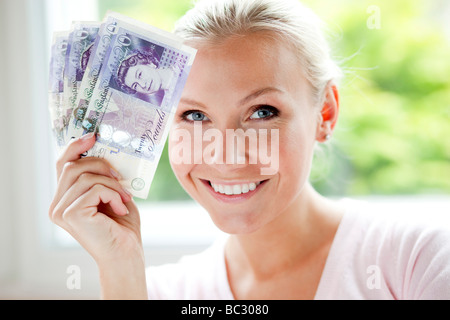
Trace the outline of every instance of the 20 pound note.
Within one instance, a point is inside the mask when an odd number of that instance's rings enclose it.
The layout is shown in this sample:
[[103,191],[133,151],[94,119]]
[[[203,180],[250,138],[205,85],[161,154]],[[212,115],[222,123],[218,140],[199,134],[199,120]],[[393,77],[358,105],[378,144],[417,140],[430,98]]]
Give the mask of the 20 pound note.
[[113,36],[117,33],[117,18],[111,16],[107,16],[101,25],[97,36],[93,44],[86,51],[87,63],[83,77],[76,97],[76,101],[70,118],[67,134],[67,140],[69,141],[74,138],[81,136],[84,130],[82,124],[99,75],[102,67],[104,58],[109,47]]
[[82,123],[83,134],[94,131],[98,133],[97,141],[92,149],[87,152],[87,156],[93,156],[106,159],[123,177],[121,184],[135,196],[145,199],[148,195],[149,189],[166,140],[173,117],[195,56],[196,50],[183,44],[181,39],[172,34],[133,20],[116,13],[109,13],[106,19],[113,16],[117,23],[108,48]]
[[48,104],[53,135],[55,139],[58,152],[65,146],[64,128],[65,129],[63,113],[64,107],[64,99],[63,95],[64,91],[64,81],[63,77],[64,73],[65,59],[68,41],[69,32],[56,32],[53,36],[53,40],[51,50],[51,57],[49,69],[49,77],[48,92],[49,104]]
[[[77,97],[81,82],[83,78],[90,55],[90,51],[99,31],[100,23],[96,22],[75,22],[69,36],[65,61],[64,80],[64,113],[63,115],[66,131],[68,130],[69,122],[73,110],[76,106]],[[71,140],[66,137],[65,136],[66,144]]]

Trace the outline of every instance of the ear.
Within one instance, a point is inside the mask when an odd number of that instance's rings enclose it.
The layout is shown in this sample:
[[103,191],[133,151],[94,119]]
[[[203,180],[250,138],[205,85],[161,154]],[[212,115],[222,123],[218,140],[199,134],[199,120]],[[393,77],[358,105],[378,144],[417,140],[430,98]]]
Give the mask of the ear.
[[320,120],[317,127],[316,136],[316,140],[319,142],[324,142],[328,140],[327,138],[331,137],[335,126],[337,122],[339,111],[339,95],[337,87],[333,82],[329,82],[326,87],[324,94],[324,99],[320,111],[319,116]]

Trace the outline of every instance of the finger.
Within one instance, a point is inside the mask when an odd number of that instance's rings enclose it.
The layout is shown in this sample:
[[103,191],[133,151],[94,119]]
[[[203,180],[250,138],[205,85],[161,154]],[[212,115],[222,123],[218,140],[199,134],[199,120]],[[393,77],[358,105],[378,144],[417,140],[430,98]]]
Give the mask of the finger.
[[82,196],[79,198],[84,198],[87,204],[91,203],[91,207],[97,207],[100,203],[109,204],[114,213],[121,216],[127,215],[129,211],[125,204],[122,201],[120,194],[114,190],[111,189],[100,184],[96,184],[88,191]]
[[76,161],[68,162],[64,165],[58,184],[54,199],[55,202],[58,202],[63,195],[78,179],[82,174],[87,173],[91,173],[106,176],[117,180],[121,180],[120,174],[112,168],[106,160],[98,158],[92,157],[87,157]]
[[68,202],[70,203],[80,196],[85,193],[95,185],[98,184],[102,185],[115,191],[120,195],[122,202],[126,203],[130,201],[132,197],[122,186],[118,181],[112,178],[100,175],[88,173],[83,173],[77,180],[63,196],[60,202]]
[[[75,200],[64,212],[58,224],[62,225],[80,244],[88,250],[103,241],[108,239],[108,236],[113,232],[112,227],[116,224],[112,218],[103,212],[99,212],[98,207],[101,203],[107,203],[111,207],[116,214],[127,209],[120,200],[120,196],[116,192],[101,185],[96,185],[87,192]],[[94,253],[99,250],[93,250],[90,254]]]
[[137,206],[131,194],[130,197],[131,200],[127,202],[125,202],[125,204],[127,207],[129,212],[129,216],[132,217],[135,215],[136,215],[139,221],[139,211]]
[[74,161],[80,159],[81,155],[90,149],[94,145],[95,141],[95,135],[93,132],[85,135],[77,139],[72,140],[68,145],[57,161],[56,163],[57,175],[58,181],[64,166],[67,162]]
[[[67,209],[62,210],[60,217],[55,217],[56,222],[61,225],[68,225],[72,228],[81,223],[81,220],[91,218],[98,214],[104,215],[104,213],[98,211],[98,206],[102,203],[109,204],[114,213],[120,216],[124,216],[128,213],[128,209],[122,201],[119,193],[101,184],[96,184],[86,192],[77,198],[70,204],[66,203],[61,205]],[[68,203],[71,200],[66,199]]]
[[[61,196],[55,197],[54,204],[51,205],[55,208],[50,208],[49,214],[51,220],[57,223],[61,223],[61,218],[65,211],[75,200],[88,191],[95,185],[99,184],[113,190],[119,194],[123,203],[129,202],[132,198],[130,194],[122,187],[118,181],[112,178],[100,175],[89,173],[83,173],[78,177],[77,181],[68,188]],[[58,192],[62,192],[59,189]]]

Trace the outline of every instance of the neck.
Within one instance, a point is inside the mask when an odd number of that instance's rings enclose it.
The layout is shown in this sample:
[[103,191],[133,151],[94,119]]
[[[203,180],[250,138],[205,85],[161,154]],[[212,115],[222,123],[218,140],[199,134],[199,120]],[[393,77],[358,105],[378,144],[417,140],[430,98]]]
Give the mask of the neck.
[[286,210],[265,226],[252,234],[238,235],[231,236],[227,244],[226,251],[227,260],[238,264],[240,270],[245,270],[252,273],[256,278],[268,278],[297,265],[301,261],[306,259],[326,244],[332,240],[342,215],[337,212],[336,207],[331,201],[319,195],[308,183],[298,197]]

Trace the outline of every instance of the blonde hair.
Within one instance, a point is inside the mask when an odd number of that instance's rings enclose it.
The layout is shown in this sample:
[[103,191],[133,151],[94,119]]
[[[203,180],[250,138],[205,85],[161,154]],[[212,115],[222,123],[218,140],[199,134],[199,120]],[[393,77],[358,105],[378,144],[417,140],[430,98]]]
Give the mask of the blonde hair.
[[321,103],[324,91],[330,81],[338,81],[341,76],[341,71],[337,64],[332,60],[329,47],[322,30],[323,24],[313,11],[306,7],[296,0],[200,0],[175,24],[175,33],[190,42],[200,45],[217,44],[230,37],[247,35],[258,32],[269,32],[292,46],[298,53],[299,61],[305,72],[306,77],[311,85],[316,102]]

